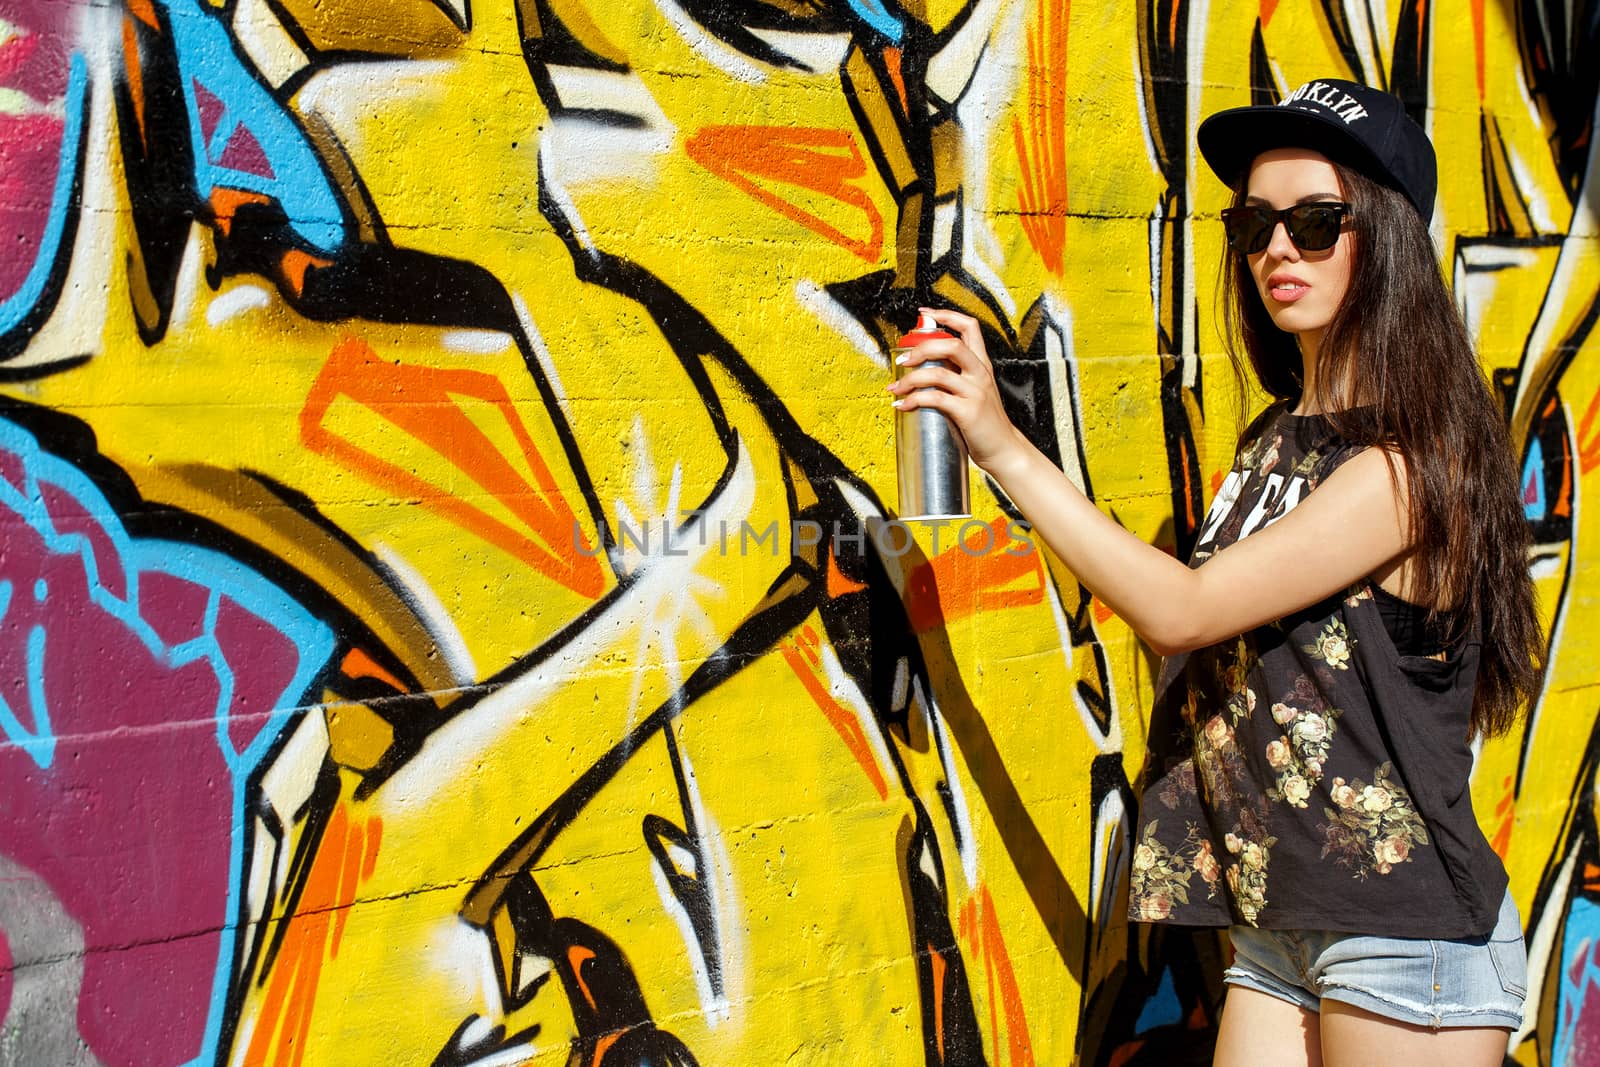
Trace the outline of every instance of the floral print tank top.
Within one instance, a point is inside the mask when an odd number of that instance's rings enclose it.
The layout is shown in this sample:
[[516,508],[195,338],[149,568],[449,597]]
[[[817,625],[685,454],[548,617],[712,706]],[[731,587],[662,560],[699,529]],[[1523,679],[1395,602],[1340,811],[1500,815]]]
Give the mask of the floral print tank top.
[[[1478,657],[1475,628],[1437,658],[1403,655],[1390,638],[1369,583],[1363,582],[1317,605],[1214,646],[1166,659],[1157,682],[1140,814],[1134,833],[1130,878],[1130,919],[1210,926],[1241,924],[1276,929],[1304,928],[1397,937],[1452,938],[1477,936],[1492,930],[1506,883],[1504,867],[1479,828],[1471,808],[1469,722]],[[1288,415],[1286,403],[1265,414],[1220,488],[1200,532],[1190,566],[1281,518],[1354,452],[1321,417]]]

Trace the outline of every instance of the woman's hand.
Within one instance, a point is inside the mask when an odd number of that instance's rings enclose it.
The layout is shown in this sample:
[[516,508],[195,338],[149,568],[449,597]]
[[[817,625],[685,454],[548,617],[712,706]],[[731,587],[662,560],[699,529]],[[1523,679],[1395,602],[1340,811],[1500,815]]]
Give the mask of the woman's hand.
[[[991,474],[1030,448],[1024,436],[1011,424],[1003,408],[977,319],[955,311],[921,308],[938,323],[957,335],[953,338],[935,338],[921,343],[901,357],[907,373],[886,388],[897,397],[893,405],[902,411],[926,408],[939,411],[951,419],[964,439],[973,462]],[[921,366],[931,360],[944,360],[946,367]]]

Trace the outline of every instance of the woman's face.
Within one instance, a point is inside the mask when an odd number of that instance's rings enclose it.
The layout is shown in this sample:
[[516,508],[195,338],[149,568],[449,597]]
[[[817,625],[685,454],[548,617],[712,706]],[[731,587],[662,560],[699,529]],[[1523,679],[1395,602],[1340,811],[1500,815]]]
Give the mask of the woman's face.
[[[1282,330],[1300,335],[1302,350],[1309,356],[1315,353],[1323,332],[1344,299],[1351,273],[1354,237],[1346,226],[1333,246],[1323,251],[1303,251],[1293,243],[1282,220],[1277,223],[1267,248],[1246,258],[1261,299],[1274,323]],[[1252,163],[1247,182],[1245,203],[1279,210],[1314,201],[1340,201],[1344,199],[1337,173],[1327,157],[1309,149],[1281,148],[1262,153]]]

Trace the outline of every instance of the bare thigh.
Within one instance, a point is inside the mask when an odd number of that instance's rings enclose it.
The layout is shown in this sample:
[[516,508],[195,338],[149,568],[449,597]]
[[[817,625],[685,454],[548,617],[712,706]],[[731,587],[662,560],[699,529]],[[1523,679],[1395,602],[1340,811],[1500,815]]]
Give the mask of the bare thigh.
[[[1502,1067],[1510,1037],[1508,1030],[1496,1028],[1448,1028],[1435,1030],[1385,1018],[1349,1004],[1324,998],[1321,1002],[1320,1036],[1322,1061],[1330,1067],[1362,1067],[1378,1063],[1403,1063],[1410,1067]],[[1234,991],[1229,989],[1229,1004]],[[1228,1022],[1224,1013],[1223,1026]]]
[[1318,1015],[1272,995],[1239,985],[1228,985],[1225,998],[1214,1059],[1215,1067],[1261,1067],[1264,1063],[1286,1067],[1322,1067],[1323,1057]]

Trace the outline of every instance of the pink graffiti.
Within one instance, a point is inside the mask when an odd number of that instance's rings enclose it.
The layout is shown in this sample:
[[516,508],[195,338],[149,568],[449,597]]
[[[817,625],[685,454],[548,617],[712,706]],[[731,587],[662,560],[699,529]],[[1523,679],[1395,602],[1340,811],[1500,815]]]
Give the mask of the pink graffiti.
[[68,83],[70,34],[73,19],[81,13],[78,5],[27,0],[0,0],[0,20],[14,28],[13,35],[0,41],[0,88],[20,93],[22,106],[9,109],[0,104],[0,236],[8,250],[0,259],[0,305],[19,291],[46,239],[65,125],[60,114]]
[[102,496],[62,460],[0,447],[0,690],[9,718],[0,754],[0,854],[38,875],[82,930],[85,954],[76,1021],[79,1034],[100,1062],[109,1065],[166,1065],[189,1061],[201,1052],[228,907],[235,778],[223,745],[241,751],[276,721],[271,713],[300,670],[300,653],[291,637],[220,587],[189,578],[231,567],[230,581],[251,573],[224,557],[196,546],[131,539]]

